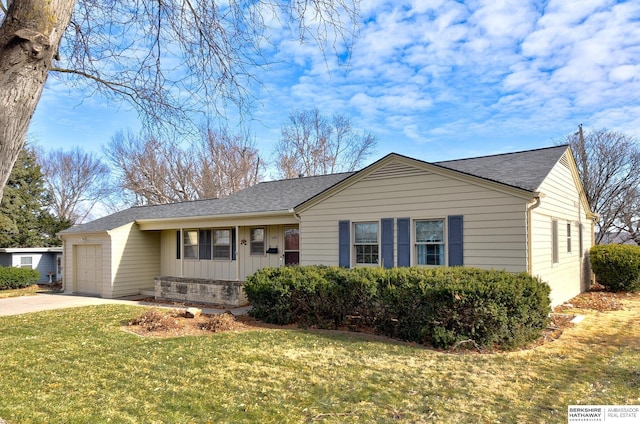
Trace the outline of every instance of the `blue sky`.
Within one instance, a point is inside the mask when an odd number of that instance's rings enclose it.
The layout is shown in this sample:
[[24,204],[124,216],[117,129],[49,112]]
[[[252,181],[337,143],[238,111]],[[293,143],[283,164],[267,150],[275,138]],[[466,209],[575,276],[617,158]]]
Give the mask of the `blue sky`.
[[[329,55],[325,58],[315,47],[284,40],[270,54],[275,64],[257,74],[263,84],[257,93],[251,128],[261,153],[268,159],[291,110],[317,107],[328,116],[336,112],[350,116],[356,128],[368,130],[378,136],[378,147],[369,162],[394,152],[428,161],[435,161],[545,147],[577,129],[580,123],[586,128],[609,128],[640,138],[640,5],[639,1],[575,0],[530,1],[516,0],[441,1],[437,0],[391,1],[362,0],[360,32],[348,67],[338,65],[338,58]],[[69,88],[50,77],[31,124],[29,137],[41,146],[69,148],[77,146],[98,152],[118,130],[139,128],[136,113],[126,104],[118,104]]]

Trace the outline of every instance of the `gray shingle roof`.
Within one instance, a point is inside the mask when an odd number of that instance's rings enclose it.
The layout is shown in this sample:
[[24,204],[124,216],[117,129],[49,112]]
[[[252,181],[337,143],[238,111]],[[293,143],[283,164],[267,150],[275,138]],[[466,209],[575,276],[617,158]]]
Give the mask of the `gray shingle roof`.
[[567,150],[567,145],[558,146],[527,151],[448,161],[436,162],[436,165],[461,172],[529,191],[537,190],[551,170]]
[[[227,215],[256,214],[268,212],[287,211],[314,197],[356,173],[351,172],[318,176],[263,182],[223,198],[193,201],[162,205],[133,207],[85,224],[78,225],[60,233],[74,233],[107,231],[135,221],[155,219],[201,217]],[[433,163],[435,165],[529,191],[536,190],[567,149],[567,145],[534,150]]]
[[163,205],[133,207],[96,220],[91,222],[72,227],[60,234],[107,231],[134,221],[155,219],[200,217],[226,215],[288,211],[304,201],[322,192],[353,174],[354,173],[339,173],[320,176],[306,177],[284,180],[263,182],[241,191],[220,199],[199,200]]

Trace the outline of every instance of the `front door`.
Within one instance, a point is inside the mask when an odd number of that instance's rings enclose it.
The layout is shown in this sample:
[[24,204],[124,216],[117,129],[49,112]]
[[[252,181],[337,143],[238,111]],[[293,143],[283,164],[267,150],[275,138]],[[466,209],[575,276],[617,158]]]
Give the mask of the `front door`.
[[294,266],[299,264],[299,228],[295,227],[284,228],[284,264],[287,266]]

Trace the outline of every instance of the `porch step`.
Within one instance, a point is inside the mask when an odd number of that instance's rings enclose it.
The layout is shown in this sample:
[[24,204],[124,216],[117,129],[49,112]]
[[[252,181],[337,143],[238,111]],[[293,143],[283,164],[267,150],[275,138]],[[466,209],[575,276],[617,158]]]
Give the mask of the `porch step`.
[[144,289],[140,289],[139,294],[145,296],[154,297],[155,295],[155,289],[153,288],[148,288]]

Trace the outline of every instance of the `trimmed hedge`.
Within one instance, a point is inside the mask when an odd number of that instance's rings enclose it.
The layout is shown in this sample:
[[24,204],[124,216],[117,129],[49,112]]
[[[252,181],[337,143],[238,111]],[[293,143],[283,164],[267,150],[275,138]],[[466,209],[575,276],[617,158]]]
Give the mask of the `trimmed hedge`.
[[349,325],[373,326],[379,333],[409,341],[447,348],[458,342],[470,339],[480,346],[516,347],[538,338],[546,325],[550,311],[549,286],[525,273],[519,274],[460,267],[450,268],[360,268],[352,269],[319,266],[266,268],[250,276],[245,283],[245,290],[252,307],[250,315],[271,323],[334,328]]
[[350,272],[344,268],[317,266],[299,267],[263,268],[247,278],[243,288],[252,306],[251,315],[267,322],[283,325],[297,323],[303,326],[316,326],[326,328],[336,328],[344,324],[350,315],[362,317],[362,325],[371,325],[373,321],[372,313],[375,309],[372,304],[375,300],[376,288],[375,280],[371,279],[365,272]]
[[[399,284],[390,284],[382,290],[381,297],[384,308],[378,327],[386,335],[442,348],[448,348],[460,341],[471,340],[480,346],[518,347],[538,338],[547,324],[550,310],[550,286],[525,273],[515,274],[505,272],[456,267],[452,268],[424,269],[417,279],[403,281]],[[401,268],[396,271],[402,273]]]
[[40,273],[36,270],[27,268],[7,267],[0,266],[0,290],[24,288],[32,285],[38,282],[40,278]]
[[590,251],[590,259],[592,269],[596,276],[598,282],[608,290],[616,292],[622,291],[635,292],[640,291],[640,246],[628,245],[615,245],[597,245],[592,247]]

